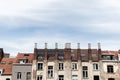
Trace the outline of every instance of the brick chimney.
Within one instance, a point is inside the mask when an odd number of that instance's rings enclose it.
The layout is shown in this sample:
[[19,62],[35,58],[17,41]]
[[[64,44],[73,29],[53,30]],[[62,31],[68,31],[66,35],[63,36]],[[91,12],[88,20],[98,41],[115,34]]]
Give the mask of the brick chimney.
[[34,52],[34,58],[36,61],[37,57],[37,43],[35,43]]
[[45,49],[47,49],[47,43],[45,43]]
[[91,43],[88,43],[88,58],[90,61],[92,57],[91,52],[92,52],[91,47]]
[[81,53],[80,47],[80,43],[77,43],[77,59],[80,60],[80,51]]
[[101,60],[101,45],[102,44],[98,43],[98,52],[99,60]]
[[65,54],[65,60],[70,60],[71,58],[71,43],[66,43],[65,46],[65,51],[64,56]]

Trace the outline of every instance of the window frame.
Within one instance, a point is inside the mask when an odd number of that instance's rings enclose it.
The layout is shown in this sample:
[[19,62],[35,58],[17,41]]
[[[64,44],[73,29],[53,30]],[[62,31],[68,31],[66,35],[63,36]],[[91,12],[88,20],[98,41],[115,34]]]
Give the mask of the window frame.
[[82,66],[82,71],[83,69],[82,74],[83,79],[89,78],[88,77],[88,66]]
[[[26,76],[26,80],[31,80],[31,74],[31,72],[28,72],[27,71]],[[29,75],[28,73],[29,73],[30,73]]]
[[42,80],[43,78],[43,76],[41,75],[37,75],[37,80]]
[[76,63],[72,63],[72,70],[78,70],[78,64]]
[[58,77],[59,79],[57,80],[64,80],[64,75],[59,75]]
[[64,70],[64,63],[59,63],[59,70]]
[[43,63],[38,63],[37,66],[37,70],[43,70]]
[[107,73],[114,73],[114,66],[112,65],[107,65]]
[[48,72],[47,70],[48,78],[53,78],[53,66],[48,66]]
[[17,72],[17,80],[21,80],[22,76],[22,72]]
[[99,65],[97,63],[93,63],[93,70],[99,70]]

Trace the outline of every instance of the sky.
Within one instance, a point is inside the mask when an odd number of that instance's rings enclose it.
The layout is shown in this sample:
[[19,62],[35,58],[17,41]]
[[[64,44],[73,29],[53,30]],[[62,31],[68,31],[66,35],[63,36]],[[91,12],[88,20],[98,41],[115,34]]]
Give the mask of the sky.
[[37,48],[44,48],[44,42],[48,43],[48,48],[55,48],[55,45],[56,41],[58,44],[58,48],[64,48],[64,44],[67,43],[71,43],[71,47],[73,48],[77,48],[77,43],[80,43],[80,47],[83,48],[88,48],[88,43],[91,43],[91,48],[97,48],[97,43],[101,42],[101,49],[104,50],[119,50],[120,48],[120,36],[119,38],[120,32],[120,0],[0,0],[0,47],[3,48],[5,53],[9,53],[13,56],[20,52],[26,52],[26,53],[30,52],[34,52],[34,43],[38,44]]

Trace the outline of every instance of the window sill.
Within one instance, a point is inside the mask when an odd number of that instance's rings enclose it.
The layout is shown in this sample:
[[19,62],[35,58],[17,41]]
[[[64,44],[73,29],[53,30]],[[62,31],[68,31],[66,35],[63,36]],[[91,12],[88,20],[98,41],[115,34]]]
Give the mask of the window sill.
[[43,69],[39,69],[41,70],[37,69],[37,71],[43,71]]
[[79,71],[77,69],[75,70],[71,70],[74,71]]
[[87,76],[86,78],[82,78],[85,79],[89,79]]
[[47,77],[47,79],[54,79],[54,77]]
[[63,70],[57,70],[60,71],[65,71]]

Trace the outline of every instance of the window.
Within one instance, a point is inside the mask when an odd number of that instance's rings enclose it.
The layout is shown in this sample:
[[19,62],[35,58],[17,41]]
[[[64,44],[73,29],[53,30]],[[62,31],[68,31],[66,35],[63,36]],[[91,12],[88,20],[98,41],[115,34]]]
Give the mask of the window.
[[77,70],[77,63],[72,63],[72,70]]
[[28,63],[28,59],[20,59],[19,58],[18,63],[23,64]]
[[112,65],[108,65],[107,68],[107,72],[109,73],[113,73],[114,71],[113,70],[113,66]]
[[97,57],[97,54],[92,54],[92,57]]
[[10,78],[6,78],[6,80],[10,80]]
[[48,66],[48,78],[53,78],[53,66]]
[[18,72],[17,75],[17,79],[20,80],[21,80],[21,72]]
[[31,80],[31,72],[27,72],[26,76],[26,80]]
[[94,80],[99,80],[99,76],[97,75],[95,75],[94,78]]
[[1,64],[6,64],[6,62],[4,61],[2,61]]
[[93,70],[98,70],[98,64],[94,63],[93,66]]
[[38,75],[37,78],[37,80],[42,80],[42,75]]
[[108,78],[108,80],[116,80],[113,78]]
[[76,75],[72,75],[72,80],[78,80],[78,76]]
[[82,68],[83,72],[82,71],[83,75],[83,78],[88,78],[88,67],[87,66],[83,66]]
[[114,60],[114,55],[102,55],[102,59],[105,60]]
[[63,70],[64,68],[64,67],[63,63],[59,63],[59,70]]
[[38,63],[38,70],[43,70],[43,63]]
[[59,80],[64,80],[64,75],[59,75]]
[[9,64],[12,64],[14,62],[10,61]]

